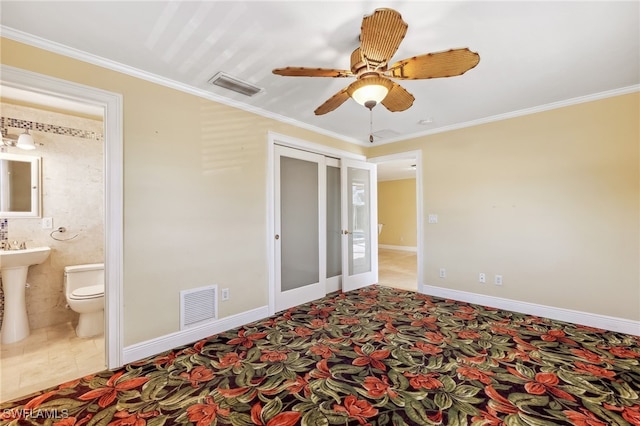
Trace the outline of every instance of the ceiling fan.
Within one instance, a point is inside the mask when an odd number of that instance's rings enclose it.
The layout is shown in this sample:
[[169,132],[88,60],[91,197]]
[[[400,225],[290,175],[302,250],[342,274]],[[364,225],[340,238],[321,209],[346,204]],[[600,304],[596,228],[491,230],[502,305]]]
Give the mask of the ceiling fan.
[[413,95],[390,79],[425,79],[458,76],[475,67],[480,59],[477,53],[464,48],[424,54],[399,61],[389,65],[389,61],[397,50],[407,31],[408,25],[396,10],[383,8],[363,18],[360,37],[360,45],[351,55],[351,70],[301,67],[289,67],[273,69],[273,73],[282,76],[305,77],[355,77],[356,81],[334,95],[313,112],[317,115],[322,115],[334,110],[351,97],[357,102],[371,110],[376,104],[381,103],[391,112],[403,111],[411,107],[415,99]]

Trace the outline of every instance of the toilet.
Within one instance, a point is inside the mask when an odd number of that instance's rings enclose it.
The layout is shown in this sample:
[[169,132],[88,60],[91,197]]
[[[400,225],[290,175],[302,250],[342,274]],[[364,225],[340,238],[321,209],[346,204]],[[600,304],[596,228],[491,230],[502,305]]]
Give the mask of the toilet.
[[68,305],[71,309],[79,314],[79,320],[76,330],[77,336],[81,338],[87,338],[96,336],[102,334],[104,330],[104,264],[91,264],[68,266],[64,267],[64,278],[65,294]]

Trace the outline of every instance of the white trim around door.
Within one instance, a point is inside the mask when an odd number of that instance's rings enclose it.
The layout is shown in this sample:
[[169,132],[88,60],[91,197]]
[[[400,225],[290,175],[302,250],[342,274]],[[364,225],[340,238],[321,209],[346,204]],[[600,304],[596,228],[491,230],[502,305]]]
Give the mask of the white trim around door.
[[280,311],[326,296],[326,165],[324,156],[306,151],[275,145],[275,183],[274,187],[275,227],[274,243],[275,247],[275,310]]
[[276,288],[275,247],[273,243],[275,234],[275,207],[274,203],[275,187],[275,160],[274,147],[278,145],[297,149],[323,155],[330,157],[339,159],[346,158],[364,161],[366,156],[349,152],[310,142],[270,131],[267,136],[267,189],[266,187],[267,201],[266,226],[267,232],[265,240],[266,244],[268,267],[268,284],[269,286],[268,297],[269,316],[276,313],[275,301],[276,299]]
[[417,283],[419,292],[424,293],[424,270],[423,266],[424,248],[424,237],[423,200],[422,177],[423,173],[422,168],[422,150],[411,151],[383,156],[367,158],[367,161],[378,164],[390,161],[405,159],[414,159],[416,166],[416,191],[417,239]]
[[0,85],[86,104],[104,109],[105,143],[104,149],[105,155],[105,260],[105,339],[107,368],[114,369],[123,365],[123,247],[123,100],[122,95],[5,65],[0,65]]

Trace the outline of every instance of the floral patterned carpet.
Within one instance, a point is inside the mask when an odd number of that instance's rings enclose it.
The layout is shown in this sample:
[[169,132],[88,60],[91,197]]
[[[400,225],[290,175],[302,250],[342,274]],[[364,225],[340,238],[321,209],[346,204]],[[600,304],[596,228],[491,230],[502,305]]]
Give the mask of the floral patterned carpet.
[[169,425],[178,424],[250,426],[335,425],[588,425],[640,425],[640,337],[622,334],[378,286],[372,286],[348,293],[339,292],[259,321],[112,371],[107,371],[69,382],[27,398],[0,406],[1,424],[114,425]]

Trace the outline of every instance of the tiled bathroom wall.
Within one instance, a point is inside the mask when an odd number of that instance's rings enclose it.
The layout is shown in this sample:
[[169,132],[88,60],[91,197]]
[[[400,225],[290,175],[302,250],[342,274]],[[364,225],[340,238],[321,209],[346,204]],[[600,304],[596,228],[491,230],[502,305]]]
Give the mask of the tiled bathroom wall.
[[[6,148],[9,153],[41,157],[42,216],[53,219],[53,229],[42,229],[42,218],[0,218],[0,238],[9,240],[26,241],[27,247],[49,246],[52,250],[50,256],[43,264],[30,267],[27,279],[26,302],[30,328],[35,329],[77,320],[77,314],[67,308],[63,285],[64,266],[104,262],[104,188],[103,121],[5,103],[0,103],[2,131],[15,135],[22,133],[21,127],[29,127],[37,146],[35,151],[26,151],[13,147]],[[67,228],[65,233],[51,233],[59,227]],[[4,312],[3,306],[0,302],[0,315]],[[53,237],[67,240],[58,241]]]
[[0,218],[0,241],[6,241],[8,240],[7,229],[7,225],[8,223],[6,218]]

